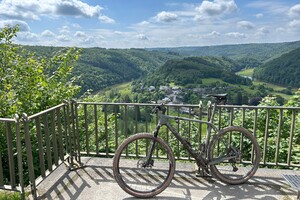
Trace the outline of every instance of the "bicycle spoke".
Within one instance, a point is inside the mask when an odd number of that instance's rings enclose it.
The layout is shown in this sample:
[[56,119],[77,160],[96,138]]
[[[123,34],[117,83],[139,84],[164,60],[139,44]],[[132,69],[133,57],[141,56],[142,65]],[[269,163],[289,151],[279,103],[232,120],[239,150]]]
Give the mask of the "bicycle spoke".
[[159,193],[168,186],[173,176],[175,167],[174,164],[175,160],[168,146],[160,140],[156,139],[153,148],[153,155],[151,156],[148,155],[149,152],[153,143],[154,137],[148,134],[139,134],[141,135],[136,135],[130,138],[126,141],[124,143],[118,151],[117,157],[114,158],[114,173],[117,181],[120,186],[127,192],[135,196],[140,197],[150,197]]
[[210,153],[209,157],[212,171],[215,176],[224,182],[231,184],[238,184],[242,183],[246,181],[253,176],[256,171],[258,167],[260,155],[259,154],[259,148],[257,143],[254,137],[247,130],[240,127],[230,127],[224,130],[218,137],[216,137],[211,146],[209,151]]

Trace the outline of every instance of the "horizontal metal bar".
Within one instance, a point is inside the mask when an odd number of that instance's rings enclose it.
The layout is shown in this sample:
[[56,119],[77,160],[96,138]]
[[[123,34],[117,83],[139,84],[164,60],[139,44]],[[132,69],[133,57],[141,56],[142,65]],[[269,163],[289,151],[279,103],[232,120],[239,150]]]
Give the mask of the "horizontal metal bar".
[[246,109],[259,109],[257,110],[264,109],[278,109],[293,110],[300,110],[300,107],[293,107],[277,106],[250,106],[240,105],[242,106],[236,105],[218,105],[217,107],[227,108],[231,108]]
[[[300,107],[294,107],[276,106],[255,106],[237,105],[217,105],[217,107],[228,108],[248,109],[285,109],[289,110],[293,109],[300,110]],[[153,106],[160,105],[162,104],[144,103],[119,103],[101,102],[77,102],[77,104],[96,105],[121,105],[126,106],[124,105],[131,106]],[[166,104],[163,106],[172,107],[198,107],[201,105],[197,104]]]
[[66,105],[67,104],[63,103],[61,104],[60,104],[56,106],[52,107],[48,109],[35,114],[28,117],[29,120],[37,117],[44,114],[54,110],[58,108],[62,107]]
[[16,120],[12,118],[0,118],[0,122],[16,122]]
[[[118,103],[102,102],[77,102],[77,104],[88,105],[113,105],[130,106],[157,106],[162,104],[145,103]],[[199,105],[193,104],[166,104],[163,106],[170,107],[199,107]]]

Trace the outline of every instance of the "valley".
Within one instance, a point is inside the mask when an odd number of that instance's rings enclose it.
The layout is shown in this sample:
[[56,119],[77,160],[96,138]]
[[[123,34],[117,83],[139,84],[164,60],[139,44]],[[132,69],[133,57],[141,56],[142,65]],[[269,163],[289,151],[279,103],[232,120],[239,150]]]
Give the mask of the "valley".
[[[143,49],[121,49],[87,48],[82,49],[81,55],[73,70],[73,75],[81,79],[78,83],[81,87],[81,91],[78,97],[84,94],[101,94],[103,100],[111,102],[138,102],[142,103],[152,101],[158,101],[164,99],[170,99],[170,91],[159,90],[161,87],[180,88],[181,94],[179,103],[198,103],[206,93],[228,93],[231,104],[249,104],[250,100],[254,98],[262,98],[268,95],[277,96],[281,104],[288,99],[296,91],[298,87],[296,83],[299,82],[297,76],[300,62],[297,56],[299,53],[300,42],[291,42],[289,43],[227,45],[204,47],[189,47],[167,48]],[[24,47],[40,56],[50,57],[54,52],[63,49],[59,47],[24,46]],[[280,75],[281,82],[277,81],[278,71],[283,71],[287,73]],[[156,88],[149,91],[149,87]],[[282,63],[277,66],[276,63]]]

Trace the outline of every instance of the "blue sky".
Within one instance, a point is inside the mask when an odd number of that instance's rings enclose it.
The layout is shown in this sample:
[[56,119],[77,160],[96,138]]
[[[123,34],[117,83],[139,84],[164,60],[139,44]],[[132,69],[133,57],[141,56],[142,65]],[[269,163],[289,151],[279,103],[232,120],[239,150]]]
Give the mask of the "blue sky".
[[204,0],[88,0],[0,0],[0,26],[19,24],[21,29],[15,42],[20,44],[37,45],[118,48],[173,47],[184,46],[200,46],[268,42],[268,43],[300,40],[300,1],[292,0]]

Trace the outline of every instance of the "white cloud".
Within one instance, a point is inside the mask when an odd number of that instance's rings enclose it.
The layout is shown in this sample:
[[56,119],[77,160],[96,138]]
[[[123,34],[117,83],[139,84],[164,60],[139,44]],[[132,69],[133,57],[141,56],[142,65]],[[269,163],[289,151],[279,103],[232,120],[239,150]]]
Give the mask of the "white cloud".
[[102,16],[98,16],[100,17],[98,18],[101,22],[109,24],[111,24],[115,23],[115,20],[103,15]]
[[65,35],[66,35],[70,32],[70,28],[68,26],[64,26],[60,28],[59,33]]
[[58,37],[57,35],[57,40],[61,41],[62,42],[68,42],[72,40],[68,35],[59,35]]
[[239,27],[247,29],[251,29],[255,28],[255,26],[252,22],[246,21],[241,21],[237,22],[238,27]]
[[14,19],[30,19],[35,20],[39,19],[37,12],[41,12],[42,9],[41,8],[38,1],[34,0],[29,0],[25,1],[19,0],[2,0],[0,3],[0,7],[1,13],[0,11],[0,16],[3,16],[7,18]]
[[150,25],[150,22],[146,21],[143,21],[137,24],[139,26],[146,26]]
[[264,14],[263,13],[259,13],[254,16],[258,19],[263,18]]
[[263,36],[270,33],[269,29],[266,27],[263,27],[259,28],[256,34],[258,36]]
[[41,35],[43,37],[55,37],[55,35],[52,31],[48,30],[46,30],[42,32]]
[[[52,16],[70,16],[90,18],[97,18],[101,16],[101,11],[103,8],[98,5],[92,6],[80,0],[50,0],[46,1],[32,0],[2,0],[0,3],[0,16],[11,19],[21,19],[38,20],[42,18],[40,17],[45,15]],[[106,17],[108,19],[112,20],[110,18]]]
[[136,38],[138,38],[140,40],[149,40],[146,35],[142,34],[138,34],[137,36],[136,34]]
[[82,28],[78,23],[74,23],[73,25],[72,23],[72,27],[76,29],[81,29]]
[[19,25],[19,28],[21,32],[26,32],[30,30],[30,28],[28,24],[24,21],[18,20],[2,20],[4,21],[0,21],[0,28],[3,28],[5,26],[14,26]]
[[209,33],[204,35],[194,35],[196,36],[190,35],[190,36],[199,38],[200,39],[214,39],[219,38],[221,37],[221,33],[217,31],[213,31]]
[[287,30],[283,29],[285,28],[280,27],[276,28],[276,32],[281,33],[283,33]]
[[62,15],[82,16],[85,17],[95,17],[99,16],[99,14],[102,8],[99,5],[93,6],[88,5],[88,4],[78,0],[73,0],[65,1],[59,0],[61,1],[56,1],[55,0],[56,4],[54,4],[55,8],[54,10],[55,14]]
[[299,17],[300,15],[300,4],[297,4],[295,5],[289,9],[289,14],[288,12],[289,16],[294,17]]
[[154,17],[156,21],[161,22],[172,22],[178,20],[178,16],[176,14],[169,12],[163,11],[159,13]]
[[213,31],[209,34],[212,36],[220,36],[220,33],[217,31]]
[[76,34],[75,32],[74,37],[81,38],[86,38],[87,36],[84,32],[80,31],[76,31]]
[[209,17],[215,17],[220,16],[225,14],[229,14],[234,12],[238,10],[238,8],[234,1],[235,0],[214,0],[212,1],[204,0],[201,4],[200,6],[196,7],[196,11],[198,11],[197,19],[201,19]]
[[237,38],[244,38],[247,36],[243,33],[237,32],[228,32],[230,33],[226,33],[225,35],[230,37]]
[[19,36],[16,38],[20,41],[25,42],[34,42],[34,43],[38,41],[39,41],[39,36],[37,34],[29,32],[20,32],[16,35]]
[[290,22],[289,25],[291,28],[295,28],[298,29],[299,28],[300,30],[300,20],[294,20]]

